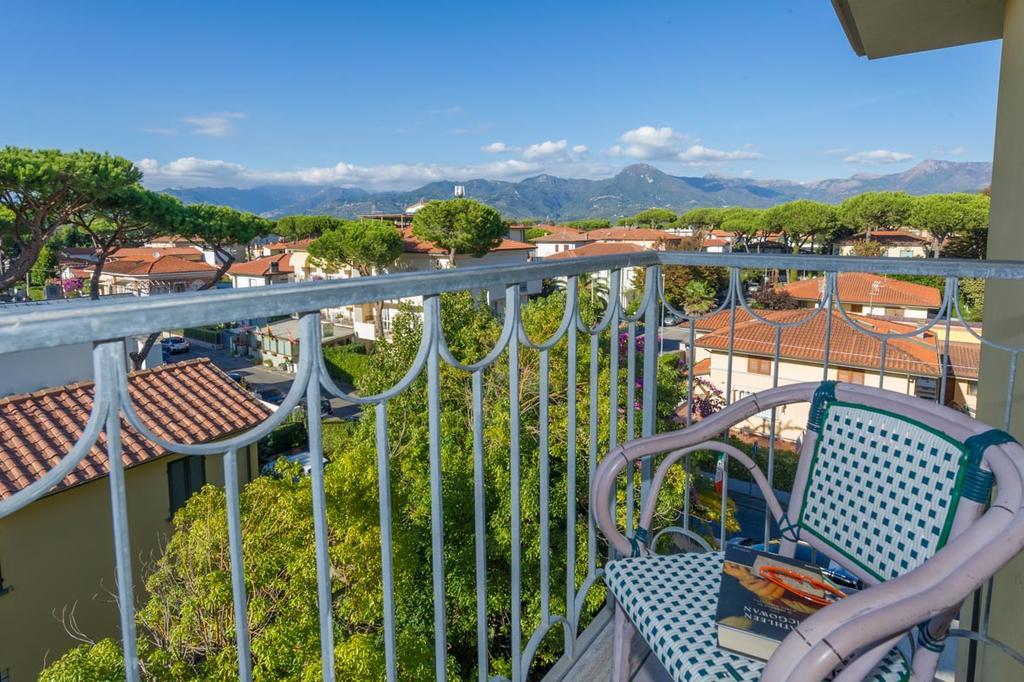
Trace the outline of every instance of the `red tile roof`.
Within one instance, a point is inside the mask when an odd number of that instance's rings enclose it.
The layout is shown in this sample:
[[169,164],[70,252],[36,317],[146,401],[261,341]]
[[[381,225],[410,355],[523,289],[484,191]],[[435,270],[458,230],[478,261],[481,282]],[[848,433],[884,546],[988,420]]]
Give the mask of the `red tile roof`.
[[643,247],[630,243],[591,243],[580,247],[563,251],[544,257],[543,260],[554,260],[578,258],[593,256],[613,255],[620,254],[640,252],[647,250]]
[[140,247],[136,248],[121,248],[111,254],[111,259],[124,260],[124,259],[139,260],[151,260],[163,256],[173,256],[181,258],[185,260],[202,260],[203,256],[202,251],[193,247]]
[[[212,441],[255,426],[270,416],[271,411],[223,373],[205,357],[128,374],[128,389],[140,418],[159,436],[176,442],[197,443]],[[94,399],[94,382],[83,382],[0,399],[0,499],[5,499],[34,482],[55,465],[70,450],[85,428]],[[122,418],[122,461],[126,467],[138,465],[168,454],[167,450],[148,441]],[[109,474],[105,435],[100,440],[73,471],[54,489],[60,489],[82,484]]]
[[683,237],[662,230],[643,228],[614,227],[592,230],[587,233],[591,240],[599,241],[681,241]]
[[[871,241],[877,241],[884,244],[902,244],[925,245],[929,243],[928,239],[908,231],[902,230],[873,230],[870,234]],[[865,233],[861,232],[839,242],[842,244],[851,244],[865,240]]]
[[717,238],[707,238],[702,241],[702,248],[717,247],[722,247],[731,244],[729,240]]
[[[846,272],[838,274],[837,287],[839,298],[843,303],[864,304],[873,304],[883,306],[930,308],[939,308],[941,304],[941,294],[938,288],[898,280],[888,279],[884,276],[867,273]],[[781,288],[797,300],[819,300],[821,296],[821,289],[824,278],[802,280],[785,285]]]
[[556,243],[579,242],[591,241],[591,238],[587,232],[566,226],[539,225],[535,227],[548,231],[549,234],[530,240],[535,243]]
[[307,238],[289,242],[287,241],[281,241],[270,244],[267,247],[268,250],[273,251],[295,250],[302,251],[306,250],[311,242],[315,240],[312,238]]
[[[420,239],[413,234],[411,227],[402,228],[403,246],[404,252],[438,255],[446,255],[448,251],[438,246],[433,242]],[[535,248],[532,244],[509,239],[504,237],[500,244],[489,252],[523,250],[531,250]]]
[[[256,259],[241,263],[237,263],[231,266],[228,271],[231,275],[262,276],[267,276],[273,274],[289,274],[295,272],[290,262],[291,258],[291,254],[279,254]],[[277,268],[276,272],[272,270],[272,263],[277,263]]]
[[127,275],[140,276],[167,274],[194,273],[211,273],[216,272],[217,268],[202,261],[184,260],[175,256],[163,256],[153,259],[124,259],[108,262],[104,267],[104,272]]
[[[981,343],[959,342],[950,341],[948,350],[950,373],[955,376],[962,379],[977,380],[979,375],[981,348]],[[936,339],[937,353],[945,353],[945,342]]]
[[[829,349],[829,363],[834,366],[879,369],[881,361],[881,341],[853,328],[838,312],[833,311]],[[885,366],[887,372],[902,372],[922,376],[940,376],[940,367],[933,337],[927,335],[923,338],[889,338]],[[820,314],[796,327],[781,328],[780,357],[784,359],[820,363],[824,362],[826,315]],[[774,357],[776,331],[774,327],[754,319],[744,310],[737,310],[733,348],[738,354]],[[726,351],[730,348],[728,310],[713,316],[714,320],[704,321],[700,328],[716,329],[697,340],[697,345],[713,350]],[[860,327],[879,333],[912,331],[916,326],[866,316],[848,315]],[[778,322],[793,322],[809,318],[814,313],[806,309],[782,311],[757,311],[763,318]]]

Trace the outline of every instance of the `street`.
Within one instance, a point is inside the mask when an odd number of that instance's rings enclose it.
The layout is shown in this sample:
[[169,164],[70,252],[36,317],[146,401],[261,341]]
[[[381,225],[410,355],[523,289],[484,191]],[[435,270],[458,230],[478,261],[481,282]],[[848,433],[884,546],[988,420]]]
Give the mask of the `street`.
[[[252,389],[257,391],[272,388],[279,390],[286,395],[292,386],[293,375],[277,369],[269,368],[261,364],[254,364],[250,358],[233,356],[226,350],[206,348],[190,341],[190,350],[185,353],[178,353],[170,356],[170,362],[179,362],[196,358],[206,357],[225,373],[236,372],[241,375]],[[360,412],[360,406],[340,398],[332,397],[330,403],[336,418],[350,417]],[[352,391],[352,386],[340,385],[343,390]]]

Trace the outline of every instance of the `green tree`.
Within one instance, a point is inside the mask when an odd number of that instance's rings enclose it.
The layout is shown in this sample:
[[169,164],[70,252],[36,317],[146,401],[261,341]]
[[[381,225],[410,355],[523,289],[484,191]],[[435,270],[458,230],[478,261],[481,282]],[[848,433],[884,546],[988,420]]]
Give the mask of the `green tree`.
[[[149,679],[229,679],[237,675],[224,492],[208,485],[175,514],[173,535],[146,579],[148,600],[138,614],[141,660]],[[317,615],[311,484],[296,466],[284,466],[279,477],[262,477],[244,487],[240,499],[254,678],[319,680],[319,631]],[[520,357],[520,393],[509,394],[509,363],[504,355],[482,377],[486,408],[483,415],[488,584],[487,622],[492,675],[509,675],[512,483],[508,418],[512,399],[521,408],[520,487],[523,628],[528,634],[541,622],[539,564],[540,542],[539,351],[523,348]],[[354,425],[324,426],[325,486],[338,679],[382,679],[384,674],[375,418],[369,415]],[[388,438],[394,532],[394,565],[399,679],[433,680],[433,612],[429,446],[426,378],[420,375],[406,391],[388,401]],[[444,526],[448,656],[446,664],[451,680],[476,677],[475,562],[473,500],[472,406],[469,376],[444,364],[440,373],[441,470],[444,483]],[[576,455],[576,498],[567,511],[569,398],[567,345],[564,338],[549,351],[550,556],[553,582],[564,583],[567,569],[565,523],[576,525],[576,576],[587,574],[588,457]],[[442,296],[442,325],[454,356],[464,361],[480,360],[499,338],[502,326],[489,309],[467,294]],[[378,343],[355,387],[365,395],[390,387],[403,375],[416,354],[423,328],[418,315],[404,313],[396,317],[394,338]],[[626,361],[615,378],[610,371],[611,329],[600,337],[597,386],[589,386],[589,343],[578,344],[576,418],[580,426],[588,423],[590,392],[595,390],[599,402],[598,449],[603,452],[609,439],[611,406],[607,398],[613,380],[625,396]],[[689,482],[677,466],[667,481],[656,512],[660,523],[675,523],[687,484],[699,487],[694,512],[717,518],[719,503],[710,482],[699,476]],[[524,330],[534,339],[546,338],[557,329],[567,297],[559,292],[522,306]],[[670,416],[685,383],[674,368],[659,367],[657,377],[637,377],[658,382],[659,430],[671,428]],[[49,668],[44,679],[59,680],[104,643],[75,650]],[[539,666],[551,665],[561,650],[552,637],[543,643],[537,657]],[[588,593],[583,608],[586,617],[604,607],[604,589],[598,586]],[[576,453],[588,453],[589,428],[576,430]],[[551,607],[554,613],[566,608],[561,590],[552,590]],[[625,417],[619,417],[619,433],[626,437]],[[594,315],[585,299],[580,302],[588,318]]]
[[[360,276],[369,276],[394,264],[403,251],[403,240],[398,230],[390,223],[370,219],[341,223],[339,227],[327,231],[310,243],[308,250],[313,262],[328,272],[338,272],[346,265],[356,270]],[[383,301],[374,301],[374,326],[376,339],[383,339]]]
[[494,209],[475,200],[459,198],[429,203],[414,214],[412,232],[418,238],[436,243],[439,247],[447,250],[453,262],[457,253],[463,253],[480,258],[493,248],[500,244],[505,232],[505,227],[499,213]]
[[838,211],[841,222],[848,227],[865,234],[865,240],[870,241],[871,231],[896,229],[908,224],[913,200],[907,193],[886,191],[864,193],[845,200],[839,205]]
[[611,227],[611,221],[606,219],[583,219],[581,220],[570,221],[564,224],[570,227],[581,230],[588,231],[596,229],[603,229]]
[[689,315],[703,314],[711,310],[714,304],[716,293],[706,281],[700,280],[690,280],[683,289],[684,299],[683,304],[685,312]]
[[184,208],[180,202],[172,196],[147,190],[139,184],[128,186],[117,192],[72,215],[70,223],[87,235],[97,252],[97,261],[90,279],[90,297],[98,300],[100,293],[99,281],[109,256],[119,248],[139,243],[160,232],[173,230],[179,225]]
[[723,222],[729,214],[730,209],[718,207],[702,207],[692,209],[680,215],[674,224],[675,227],[684,228],[689,228],[698,231],[706,231],[720,228]]
[[886,249],[884,245],[876,241],[869,241],[865,240],[854,243],[851,248],[851,255],[863,257],[877,257],[882,256],[886,253]]
[[21,279],[32,267],[45,243],[52,238],[57,229],[68,222],[72,215],[140,181],[143,174],[129,161],[117,156],[85,151],[66,153],[55,150],[36,150],[8,146],[0,150],[0,206],[10,212],[4,230],[4,240],[14,255],[8,268],[0,276],[0,291]]
[[[663,266],[663,283],[665,296],[669,303],[678,309],[685,308],[687,297],[687,286],[693,281],[699,281],[707,285],[712,292],[713,297],[717,297],[718,293],[727,289],[729,276],[728,269],[708,266]],[[673,246],[667,247],[673,250],[690,251],[701,251],[701,238],[697,235],[681,239]],[[638,281],[642,282],[642,275],[638,269]]]
[[719,226],[720,229],[736,234],[738,239],[744,246],[745,250],[749,253],[751,241],[756,240],[756,249],[759,254],[763,239],[766,235],[765,223],[763,217],[765,212],[760,209],[735,208],[728,211]]
[[[783,233],[788,241],[794,254],[799,254],[805,245],[809,244],[813,247],[815,240],[825,240],[837,227],[836,207],[830,205],[808,200],[798,200],[769,208],[765,212],[763,218],[767,229],[775,233]],[[788,274],[789,281],[796,280],[796,270],[790,270]]]
[[[271,226],[270,221],[250,213],[237,211],[228,207],[205,204],[190,204],[174,212],[172,222],[176,232],[196,245],[210,249],[214,252],[218,267],[214,274],[197,289],[201,291],[213,288],[222,279],[235,260],[236,246],[249,244],[255,237],[269,233]],[[130,353],[135,370],[139,369],[160,335],[155,332],[148,337],[139,351]]]
[[338,229],[344,221],[336,217],[325,215],[294,215],[283,217],[277,220],[273,227],[275,232],[288,241],[296,241],[307,238],[315,238],[328,231]]
[[631,218],[628,224],[656,229],[662,228],[676,221],[678,217],[676,213],[668,209],[662,208],[650,208],[636,214]]
[[45,280],[57,276],[58,258],[57,250],[47,243],[40,249],[38,257],[31,270],[31,275],[34,282],[38,284],[44,284]]
[[942,249],[953,236],[975,230],[986,229],[988,225],[989,211],[989,197],[983,194],[953,193],[921,196],[914,199],[910,217],[910,225],[928,234],[932,241],[932,253],[935,258],[941,257]]

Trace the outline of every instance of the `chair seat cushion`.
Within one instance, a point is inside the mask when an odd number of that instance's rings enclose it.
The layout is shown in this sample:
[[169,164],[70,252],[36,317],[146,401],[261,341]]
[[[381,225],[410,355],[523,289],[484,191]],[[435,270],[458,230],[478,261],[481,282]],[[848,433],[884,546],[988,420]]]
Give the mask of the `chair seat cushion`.
[[[715,618],[723,555],[718,552],[625,558],[609,563],[605,570],[605,582],[658,659],[676,682],[693,682],[709,680],[759,680],[765,663],[718,648]],[[876,682],[895,682],[909,679],[909,665],[902,653],[895,647],[879,664],[867,679]]]

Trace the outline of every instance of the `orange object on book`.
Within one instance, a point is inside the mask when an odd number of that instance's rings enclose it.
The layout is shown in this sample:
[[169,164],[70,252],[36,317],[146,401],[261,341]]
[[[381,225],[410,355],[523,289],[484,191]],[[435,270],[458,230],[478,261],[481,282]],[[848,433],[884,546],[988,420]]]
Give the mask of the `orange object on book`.
[[[827,605],[846,596],[843,592],[827,582],[798,571],[778,566],[762,566],[759,570],[759,576],[804,599],[819,605]],[[826,596],[820,596],[812,592],[802,590],[783,578],[783,576],[824,592]]]

